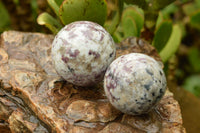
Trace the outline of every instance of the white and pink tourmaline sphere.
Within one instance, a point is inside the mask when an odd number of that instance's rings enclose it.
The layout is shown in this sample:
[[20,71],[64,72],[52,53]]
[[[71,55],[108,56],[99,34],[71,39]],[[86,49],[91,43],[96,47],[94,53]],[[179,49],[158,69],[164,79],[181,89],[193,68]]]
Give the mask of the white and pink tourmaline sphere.
[[115,44],[110,34],[101,26],[93,22],[85,21],[78,21],[67,25],[59,31],[54,40],[52,46],[52,57],[57,73],[61,76],[67,81],[76,85],[81,86],[88,86],[93,85],[102,80],[106,70],[110,63],[114,60],[115,56],[116,50]]
[[111,63],[106,72],[104,80],[104,89],[107,96],[112,105],[122,112],[133,115],[137,115],[141,114],[146,113],[151,110],[162,97],[166,89],[166,78],[164,73],[160,65],[151,57],[143,54],[137,53],[130,53],[132,54],[123,55],[118,58]]

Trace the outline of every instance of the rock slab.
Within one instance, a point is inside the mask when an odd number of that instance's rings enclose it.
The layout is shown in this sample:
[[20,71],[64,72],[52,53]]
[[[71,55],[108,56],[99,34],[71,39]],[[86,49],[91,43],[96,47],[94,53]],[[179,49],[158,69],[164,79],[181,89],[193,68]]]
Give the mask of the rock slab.
[[[13,31],[9,31],[2,33],[0,41],[0,128],[1,126],[0,132],[25,132],[44,133],[48,132],[69,133],[117,133],[115,132],[124,133],[160,132],[169,133],[185,133],[185,129],[182,125],[181,111],[178,102],[174,100],[172,92],[167,91],[162,99],[156,107],[148,114],[137,116],[131,116],[120,112],[110,105],[105,95],[102,82],[96,85],[97,86],[82,88],[84,87],[78,87],[64,81],[56,72],[52,65],[51,54],[51,44],[54,37],[51,35],[47,35],[39,33],[28,33]],[[123,54],[134,52],[144,53],[154,57],[156,59],[162,64],[158,55],[155,50],[146,42],[137,38],[129,38],[117,45],[117,57]]]

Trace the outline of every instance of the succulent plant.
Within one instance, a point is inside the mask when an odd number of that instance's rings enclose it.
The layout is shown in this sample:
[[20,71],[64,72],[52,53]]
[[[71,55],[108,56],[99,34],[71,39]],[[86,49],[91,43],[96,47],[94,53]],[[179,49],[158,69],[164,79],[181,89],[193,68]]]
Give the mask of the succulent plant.
[[46,25],[52,32],[57,33],[63,26],[61,25],[65,25],[75,21],[79,21],[83,20],[92,21],[97,23],[103,26],[105,22],[107,15],[107,4],[105,0],[48,0],[48,2],[52,9],[53,9],[55,13],[62,23],[62,24],[56,19],[51,16],[47,13],[44,13],[39,16],[37,22],[42,25]]
[[[117,1],[109,0],[48,0],[49,5],[51,6],[57,16],[57,18],[52,17],[51,15],[45,12],[40,15],[37,19],[38,24],[47,26],[54,34],[57,34],[60,30],[63,27],[67,24],[77,21],[90,21],[95,22],[99,24],[105,28],[112,36],[115,42],[117,43],[128,37],[133,36],[140,37],[141,34],[147,41],[152,42],[152,44],[158,51],[164,63],[176,52],[180,43],[182,35],[180,26],[179,24],[175,24],[164,16],[165,10],[160,10],[170,4],[175,0],[165,0],[161,1],[155,0],[156,1],[151,0],[145,1],[147,0],[136,1],[138,0],[115,0]],[[199,24],[196,21],[198,21],[198,14],[191,18],[191,20],[196,20],[192,21],[194,26]],[[113,9],[109,9],[110,6]],[[127,3],[129,4],[124,4],[124,2]]]
[[113,106],[119,110],[125,113],[133,115],[137,115],[149,112],[163,96],[166,89],[166,78],[164,73],[160,65],[151,57],[143,54],[137,53],[130,53],[132,54],[123,55],[118,58],[111,63],[106,72],[104,80],[104,88],[106,95]]
[[87,21],[78,21],[69,24],[62,28],[56,36],[53,42],[52,47],[52,58],[56,69],[58,74],[62,76],[65,80],[76,85],[81,86],[88,86],[93,85],[102,80],[106,70],[110,63],[114,60],[116,51],[115,44],[110,34],[101,26],[96,23]]
[[60,7],[59,12],[59,16],[63,24],[65,25],[70,23],[76,21],[84,20],[91,21],[95,22],[103,26],[106,19],[107,13],[107,8],[106,1],[104,0],[65,0]]

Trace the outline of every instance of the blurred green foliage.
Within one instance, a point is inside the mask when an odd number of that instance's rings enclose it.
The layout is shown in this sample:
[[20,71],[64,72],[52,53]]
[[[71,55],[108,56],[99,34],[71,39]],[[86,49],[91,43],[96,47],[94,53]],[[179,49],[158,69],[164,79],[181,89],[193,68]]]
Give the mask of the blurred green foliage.
[[[200,98],[200,49],[198,47],[194,46],[192,47],[188,50],[188,54],[186,60],[188,60],[187,69],[187,70],[190,74],[191,75],[186,75],[186,77],[184,77],[184,81],[182,87],[187,90],[194,94],[195,95]],[[178,69],[180,70],[178,71],[184,73],[183,70]]]
[[198,0],[194,0],[194,2],[190,2],[190,3],[184,5],[183,8],[184,13],[189,17],[189,24],[193,27],[199,30],[200,30],[200,1]]
[[6,9],[0,0],[0,19],[1,17],[0,24],[0,33],[1,33],[6,30],[10,29],[10,18],[8,13]]
[[38,9],[37,0],[31,0],[31,9],[32,7],[31,11],[32,9],[32,14],[35,20],[36,20],[36,19],[38,15],[37,11]]
[[[198,42],[194,42],[194,44],[192,44],[197,46],[191,46],[188,51],[188,54],[186,60],[188,60],[188,64],[187,71],[191,74],[185,76],[184,81],[182,87],[195,95],[200,98],[200,60],[200,45]],[[187,4],[183,4],[182,8],[183,12],[187,19],[186,24],[196,31],[193,32],[199,33],[200,31],[200,2],[199,0],[195,0],[191,1],[187,0],[184,2]],[[186,30],[185,33],[186,35],[189,34]],[[200,35],[200,34],[195,35],[197,36]],[[192,42],[193,42],[193,40],[189,40]]]
[[188,77],[187,77],[183,85],[183,89],[184,88],[189,91],[195,95],[200,98],[200,81],[199,83],[200,79],[200,75],[192,75]]
[[188,55],[188,59],[192,70],[193,70],[194,73],[196,73],[200,72],[200,50],[198,48],[194,47],[192,47],[189,51]]
[[200,24],[199,26],[200,22],[200,10],[196,12],[191,16],[190,21],[191,25],[199,30],[200,30]]

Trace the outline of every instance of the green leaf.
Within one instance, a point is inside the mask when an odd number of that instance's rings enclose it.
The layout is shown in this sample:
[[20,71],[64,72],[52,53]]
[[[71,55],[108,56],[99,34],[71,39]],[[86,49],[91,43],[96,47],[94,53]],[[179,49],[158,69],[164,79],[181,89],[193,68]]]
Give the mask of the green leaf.
[[57,4],[58,0],[57,2],[54,0],[47,0],[47,1],[50,6],[54,11],[57,16],[59,16],[59,5]]
[[185,89],[192,93],[198,97],[200,97],[200,81],[199,83],[200,79],[200,75],[193,75],[189,77],[185,80],[183,87]]
[[65,0],[62,4],[59,11],[59,16],[63,24],[65,24],[65,25],[75,21],[79,21],[83,20],[92,21],[97,23],[103,26],[107,16],[107,4],[105,0]]
[[55,0],[55,1],[59,7],[60,7],[62,3],[64,0]]
[[159,53],[163,48],[164,48],[168,41],[172,32],[172,22],[170,21],[162,21],[164,22],[160,22],[162,23],[158,26],[156,31],[155,34],[152,45],[156,48]]
[[174,14],[175,12],[179,10],[179,7],[173,3],[174,4],[171,4],[163,9],[161,11],[163,15],[164,18],[166,19],[170,19],[171,18],[170,14]]
[[145,27],[149,29],[150,30],[154,31],[155,26],[157,18],[158,18],[158,13],[160,12],[152,10],[148,11],[149,10],[144,10],[145,16]]
[[144,0],[124,0],[124,2],[128,3],[126,4],[131,4],[136,5],[144,9],[147,5],[146,1]]
[[38,24],[43,25],[44,25],[49,29],[55,34],[62,28],[62,26],[57,20],[47,13],[43,13],[39,15],[37,19]]
[[31,5],[32,11],[32,15],[34,18],[34,20],[36,20],[38,13],[37,15],[38,11],[37,13],[38,9],[37,0],[31,0]]
[[183,5],[183,9],[182,7],[184,13],[189,16],[190,16],[196,12],[200,7],[200,5],[199,5],[195,2],[194,2],[187,4]]
[[200,62],[199,64],[200,60],[200,52],[198,48],[193,47],[193,49],[192,47],[189,51],[188,58],[193,70],[196,72],[200,72]]
[[152,5],[151,9],[152,7],[154,10],[158,10],[163,8],[167,6],[176,0],[149,0],[152,2],[150,2]]
[[200,1],[199,0],[195,0],[195,4],[196,3],[199,8],[200,6]]
[[158,29],[158,28],[164,20],[165,19],[162,12],[159,12],[159,13],[156,23],[156,29]]
[[0,19],[1,17],[0,24],[0,32],[2,32],[7,29],[9,28],[10,24],[10,17],[6,9],[2,3],[1,1],[0,4]]
[[129,6],[131,7],[127,7],[123,12],[122,17],[122,24],[125,18],[125,21],[127,17],[129,20],[129,22],[131,17],[135,22],[137,31],[137,34],[135,35],[139,36],[144,24],[144,14],[142,10],[135,6]]
[[131,16],[127,16],[127,17],[122,19],[122,26],[124,34],[124,36],[125,38],[133,36],[138,36],[137,27],[135,21]]
[[191,25],[199,30],[200,30],[200,10],[198,11],[194,14],[191,16],[190,23]]
[[160,53],[159,53],[163,62],[165,63],[177,50],[181,42],[182,33],[181,31],[181,27],[180,29],[179,24],[178,26],[177,24],[173,26],[172,33],[167,43]]
[[122,14],[123,8],[123,4],[124,6],[123,1],[124,0],[117,0],[117,11],[114,17],[113,18],[112,22],[109,22],[107,21],[104,26],[107,31],[112,35],[113,35],[117,28],[120,22]]
[[119,43],[125,38],[122,38],[122,36],[119,32],[115,32],[112,36],[115,43]]

